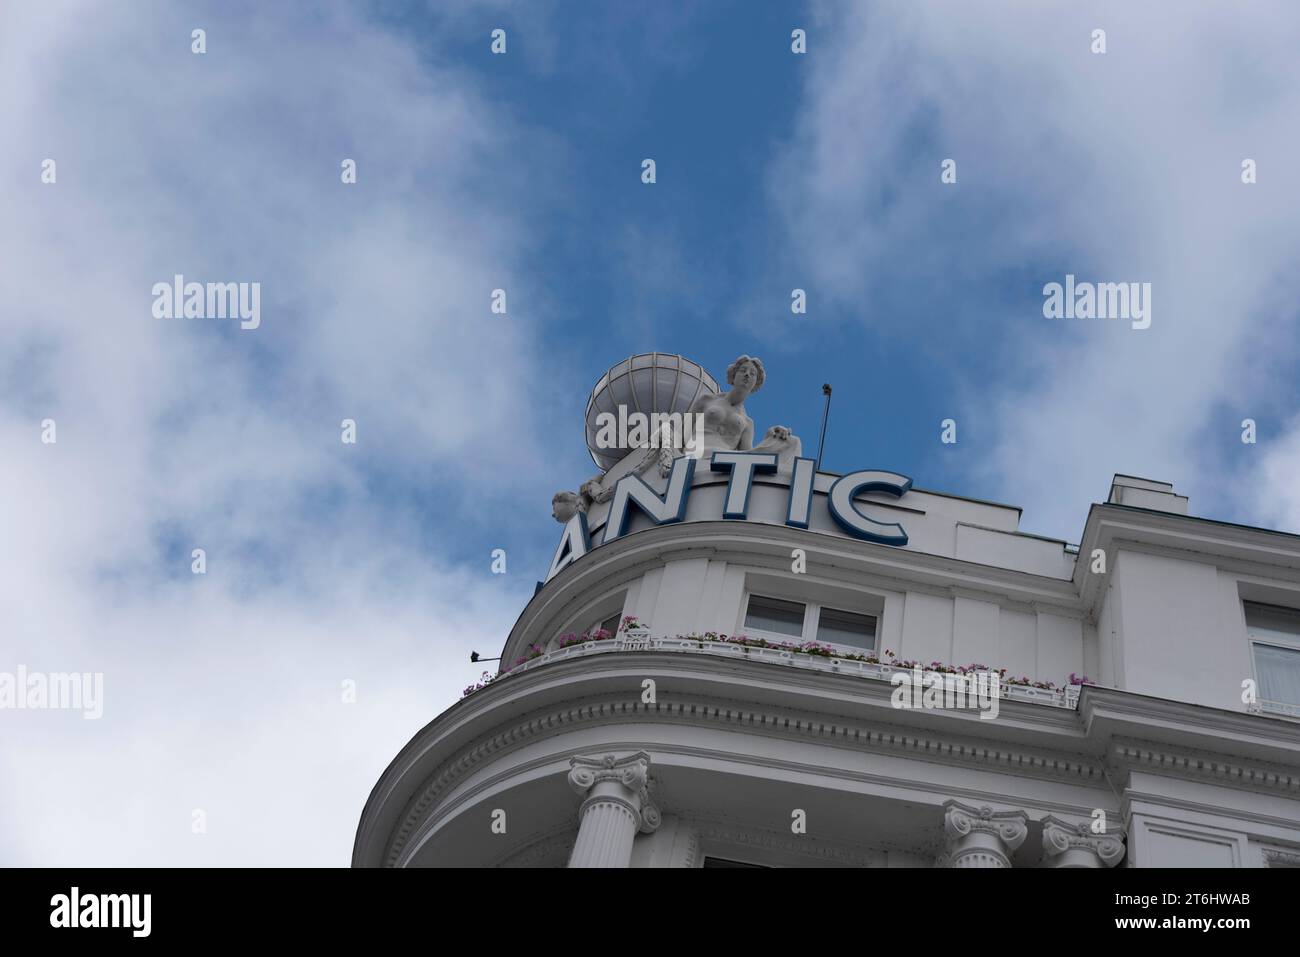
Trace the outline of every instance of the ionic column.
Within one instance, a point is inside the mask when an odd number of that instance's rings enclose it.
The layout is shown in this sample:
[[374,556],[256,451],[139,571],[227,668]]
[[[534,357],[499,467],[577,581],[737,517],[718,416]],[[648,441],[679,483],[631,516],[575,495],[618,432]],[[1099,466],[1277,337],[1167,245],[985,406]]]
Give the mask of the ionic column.
[[948,843],[944,866],[951,868],[1011,868],[1011,856],[1027,837],[1027,815],[1022,811],[995,812],[988,806],[974,807],[952,800],[945,803],[944,828]]
[[1045,866],[1053,868],[1092,868],[1096,869],[1115,866],[1125,855],[1124,835],[1122,830],[1116,830],[1094,833],[1088,823],[1074,823],[1047,816],[1042,821],[1043,828],[1042,837]]
[[660,824],[660,813],[650,800],[647,788],[650,759],[645,752],[618,759],[613,754],[600,757],[573,757],[568,780],[572,787],[585,798],[579,810],[580,826],[568,867],[629,867],[634,837],[638,831],[649,833]]

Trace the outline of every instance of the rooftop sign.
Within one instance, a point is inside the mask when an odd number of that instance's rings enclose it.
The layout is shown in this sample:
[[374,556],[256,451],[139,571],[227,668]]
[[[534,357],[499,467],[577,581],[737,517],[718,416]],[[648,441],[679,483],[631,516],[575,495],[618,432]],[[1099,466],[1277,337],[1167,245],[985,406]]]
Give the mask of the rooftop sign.
[[[657,526],[680,522],[685,518],[698,463],[695,458],[684,456],[673,459],[663,495],[658,493],[637,474],[624,475],[614,486],[599,543],[593,543],[586,510],[575,510],[567,520],[545,581],[593,549],[625,536],[632,515],[640,513]],[[901,497],[912,488],[911,478],[887,471],[862,470],[839,477],[826,494],[827,509],[837,525],[850,536],[883,545],[904,546],[909,540],[901,524],[880,522],[865,515],[854,500],[859,493],[876,492]],[[749,501],[755,475],[777,473],[778,455],[764,452],[714,451],[705,466],[711,472],[728,474],[726,494],[716,515],[699,516],[696,520],[749,520]],[[793,459],[784,525],[807,530],[813,504],[815,460],[800,457]]]
[[[693,508],[691,521],[726,520],[750,521],[750,496],[758,475],[766,485],[788,486],[783,522],[790,527],[809,529],[815,491],[824,495],[830,517],[847,535],[883,545],[903,546],[909,539],[901,524],[876,521],[863,514],[854,498],[861,493],[874,492],[900,497],[911,489],[911,479],[896,473],[872,470],[851,473],[818,490],[816,461],[802,456],[802,442],[787,426],[771,426],[755,445],[756,429],[743,403],[763,386],[767,374],[760,359],[742,354],[727,369],[726,382],[732,388],[724,394],[702,367],[680,356],[652,353],[632,357],[612,367],[598,382],[587,405],[587,444],[602,472],[583,483],[578,491],[557,491],[552,501],[554,518],[565,526],[546,581],[595,547],[591,537],[596,511],[605,510],[601,545],[626,535],[634,515],[644,516],[655,526],[685,521],[694,488],[719,485],[722,474],[728,477],[724,498],[710,490]],[[778,520],[771,493],[764,492],[763,520],[768,525]],[[719,478],[706,481],[696,469],[714,473]]]

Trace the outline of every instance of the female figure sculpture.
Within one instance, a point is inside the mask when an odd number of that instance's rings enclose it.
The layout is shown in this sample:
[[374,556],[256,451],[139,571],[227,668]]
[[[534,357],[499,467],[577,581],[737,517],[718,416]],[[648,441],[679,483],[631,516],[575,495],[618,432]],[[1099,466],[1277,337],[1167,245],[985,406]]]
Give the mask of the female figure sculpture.
[[[765,371],[761,359],[742,354],[727,369],[726,382],[733,387],[726,393],[701,395],[692,403],[689,412],[696,423],[693,436],[685,449],[674,448],[670,442],[650,442],[638,453],[640,457],[629,470],[620,471],[619,475],[644,474],[657,462],[661,478],[668,475],[674,458],[686,454],[706,458],[713,451],[752,451],[774,453],[778,458],[777,472],[791,472],[795,459],[802,455],[800,439],[784,426],[773,426],[759,445],[754,447],[754,423],[745,410],[744,400],[761,388],[765,380]],[[559,522],[567,522],[578,511],[587,511],[592,505],[608,501],[612,496],[615,484],[602,473],[584,482],[578,493],[558,492],[553,502],[553,515]]]
[[696,399],[689,412],[701,415],[701,439],[703,451],[748,451],[753,447],[754,426],[744,407],[745,399],[760,389],[765,379],[764,366],[758,358],[742,355],[729,366],[725,379],[732,387],[730,391],[719,395],[703,395]]

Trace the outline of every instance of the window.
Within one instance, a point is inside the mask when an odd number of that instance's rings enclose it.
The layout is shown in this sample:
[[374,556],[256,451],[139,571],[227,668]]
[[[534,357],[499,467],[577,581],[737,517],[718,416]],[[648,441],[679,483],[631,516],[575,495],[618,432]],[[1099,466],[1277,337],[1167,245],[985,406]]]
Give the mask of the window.
[[752,593],[747,600],[744,624],[745,633],[774,640],[795,642],[814,641],[829,645],[846,653],[859,653],[876,650],[877,616],[834,608],[814,603],[802,603]]
[[1274,606],[1245,602],[1245,610],[1248,636],[1251,642],[1259,699],[1265,710],[1275,710],[1300,715],[1300,611]]
[[603,597],[599,600],[588,605],[567,621],[565,627],[557,633],[550,643],[551,648],[563,648],[583,643],[598,631],[606,632],[605,638],[618,638],[624,612],[627,596],[627,591],[620,591]]
[[772,632],[801,639],[803,635],[806,606],[800,603],[754,595],[750,597],[745,620],[745,628]]
[[821,607],[817,630],[817,641],[827,644],[874,650],[875,644],[876,619],[870,616]]

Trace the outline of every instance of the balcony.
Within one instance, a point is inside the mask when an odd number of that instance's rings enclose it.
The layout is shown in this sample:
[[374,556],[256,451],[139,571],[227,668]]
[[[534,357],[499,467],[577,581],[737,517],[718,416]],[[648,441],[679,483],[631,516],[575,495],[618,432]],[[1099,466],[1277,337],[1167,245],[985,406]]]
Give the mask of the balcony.
[[[655,652],[703,655],[731,659],[745,659],[782,667],[849,676],[866,680],[890,683],[897,673],[914,673],[913,665],[863,661],[801,652],[796,650],[747,646],[737,642],[692,636],[652,637],[647,633],[621,633],[615,637],[588,641],[541,653],[499,675],[498,679],[506,678],[556,662],[596,655],[629,652]],[[1077,708],[1081,686],[1073,684],[1058,688],[1042,688],[1024,684],[1009,683],[1004,679],[998,683],[998,698],[1073,710]],[[968,676],[944,670],[944,679],[963,680]],[[935,670],[923,667],[922,671],[927,674]]]

